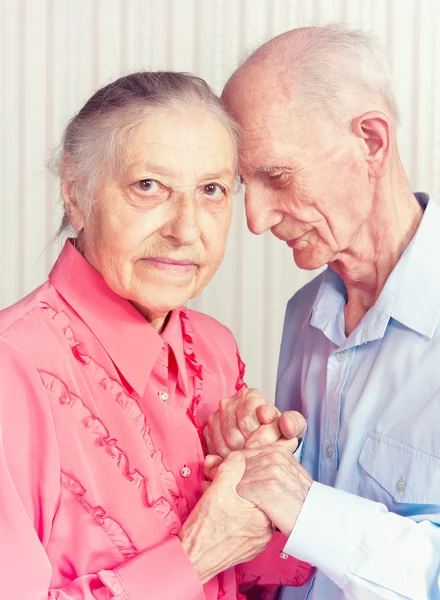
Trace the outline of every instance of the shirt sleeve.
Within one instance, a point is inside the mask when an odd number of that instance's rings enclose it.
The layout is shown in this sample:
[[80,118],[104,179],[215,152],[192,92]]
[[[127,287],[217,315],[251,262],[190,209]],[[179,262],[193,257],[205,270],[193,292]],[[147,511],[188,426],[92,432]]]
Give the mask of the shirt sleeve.
[[438,600],[440,596],[440,528],[429,521],[416,522],[409,518],[390,513],[384,505],[314,482],[312,486],[293,530],[284,549],[287,554],[296,556],[315,565],[343,590],[347,600]]
[[263,586],[274,586],[276,589],[279,586],[289,586],[298,587],[304,584],[309,578],[311,574],[312,568],[309,564],[298,560],[284,552],[284,547],[287,540],[285,536],[280,532],[276,531],[266,549],[253,560],[241,564],[236,567],[237,579],[241,585],[248,584]]
[[181,597],[190,600],[205,600],[203,588],[178,538],[171,538],[156,547],[148,549],[117,566],[114,570],[85,575],[74,579],[61,588],[53,589],[51,585],[52,569],[46,548],[50,539],[52,522],[56,513],[60,495],[60,468],[56,435],[48,398],[37,371],[10,342],[0,339],[0,597],[10,600],[111,600],[158,600]]

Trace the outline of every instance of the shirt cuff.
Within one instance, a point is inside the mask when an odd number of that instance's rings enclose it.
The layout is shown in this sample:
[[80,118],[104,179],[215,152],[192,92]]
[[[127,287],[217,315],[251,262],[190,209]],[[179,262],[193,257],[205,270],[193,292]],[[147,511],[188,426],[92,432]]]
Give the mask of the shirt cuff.
[[317,567],[340,587],[357,552],[365,531],[374,515],[381,511],[381,505],[370,500],[318,483],[314,481],[309,491],[294,528],[284,548],[284,552],[297,558],[310,563]]
[[162,600],[166,598],[184,598],[188,600],[204,600],[205,598],[202,585],[178,537],[173,537],[166,540],[155,547],[141,552],[135,557],[120,565],[112,571],[101,570],[99,576],[116,600],[146,600]]

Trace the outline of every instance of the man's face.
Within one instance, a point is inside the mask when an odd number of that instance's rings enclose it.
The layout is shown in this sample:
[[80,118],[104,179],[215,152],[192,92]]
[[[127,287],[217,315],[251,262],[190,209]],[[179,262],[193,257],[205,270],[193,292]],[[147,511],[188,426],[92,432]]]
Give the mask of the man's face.
[[371,211],[372,192],[363,142],[349,131],[344,132],[328,119],[324,119],[316,109],[303,109],[289,100],[282,100],[281,92],[267,91],[244,94],[229,90],[226,99],[233,116],[238,120],[243,132],[239,171],[246,187],[245,202],[248,226],[253,233],[260,234],[269,229],[276,236],[292,247],[295,263],[302,269],[316,269],[336,260],[356,244],[356,240]]

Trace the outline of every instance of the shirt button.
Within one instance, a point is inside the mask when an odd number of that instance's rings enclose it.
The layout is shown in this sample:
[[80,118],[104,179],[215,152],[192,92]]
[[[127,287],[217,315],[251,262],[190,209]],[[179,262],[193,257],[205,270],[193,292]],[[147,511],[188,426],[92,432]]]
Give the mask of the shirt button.
[[333,449],[332,444],[328,444],[326,451],[328,458],[331,458],[333,455]]
[[167,392],[163,391],[162,391],[160,392],[159,393],[159,397],[163,400],[165,401],[168,400],[169,396]]
[[396,486],[397,490],[401,492],[405,490],[406,484],[406,482],[403,476],[397,481]]
[[346,360],[347,358],[347,352],[346,350],[342,350],[342,351],[336,353],[336,357],[339,362],[342,362]]
[[279,555],[281,559],[288,559],[288,554],[284,553],[285,552],[280,552],[280,555]]
[[191,470],[190,468],[186,466],[181,469],[180,473],[182,477],[187,478],[191,475]]

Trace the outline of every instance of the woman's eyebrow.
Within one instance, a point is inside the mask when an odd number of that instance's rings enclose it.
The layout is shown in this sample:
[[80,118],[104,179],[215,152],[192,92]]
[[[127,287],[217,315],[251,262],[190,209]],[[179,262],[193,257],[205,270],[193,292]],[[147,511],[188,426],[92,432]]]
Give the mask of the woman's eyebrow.
[[146,170],[152,172],[156,174],[167,176],[171,176],[176,175],[176,171],[159,164],[144,162],[134,162],[129,165],[130,168],[137,168]]
[[219,178],[223,176],[230,175],[235,175],[235,171],[230,169],[225,169],[217,172],[207,173],[202,175],[201,178],[204,179],[214,179]]

